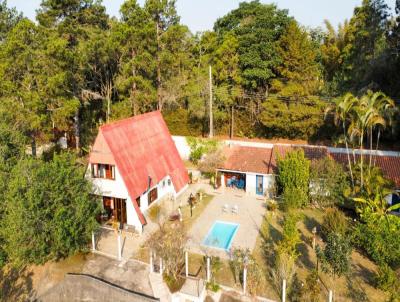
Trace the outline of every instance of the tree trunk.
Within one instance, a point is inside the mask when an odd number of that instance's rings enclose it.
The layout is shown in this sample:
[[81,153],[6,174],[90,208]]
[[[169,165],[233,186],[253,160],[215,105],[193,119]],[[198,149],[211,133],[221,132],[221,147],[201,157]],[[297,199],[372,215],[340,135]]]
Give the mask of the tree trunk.
[[157,77],[156,84],[157,94],[158,110],[162,110],[161,90],[161,66],[160,53],[161,49],[160,40],[160,23],[159,16],[156,23],[156,32],[157,38],[156,36],[157,42],[157,52],[156,56],[157,66]]
[[231,125],[230,130],[230,139],[233,139],[234,135],[234,107],[232,104],[231,111],[231,123],[230,127]]
[[378,127],[377,143],[376,144],[376,153],[374,159],[374,166],[376,165],[376,161],[378,149],[379,143],[381,132],[380,128]]
[[[137,114],[137,104],[136,99],[137,85],[135,79],[134,79],[132,84],[130,97],[131,101],[131,108],[133,116],[136,116]],[[136,69],[133,65],[132,70],[132,77],[135,78],[136,76]],[[136,51],[134,50],[132,50],[131,57],[132,60],[135,59],[136,55]]]
[[347,153],[348,163],[351,179],[353,190],[354,188],[354,179],[353,175],[352,166],[350,158],[348,143],[346,133],[345,127],[345,123],[343,123],[342,122],[344,135],[346,148]]
[[373,143],[373,129],[371,125],[370,130],[370,147],[369,164],[369,170],[368,172],[370,176],[371,173],[372,159]]
[[361,150],[360,159],[361,159],[360,162],[361,179],[361,188],[363,188],[364,184],[364,177],[363,172],[364,174],[363,159],[363,143],[364,131],[361,131],[360,144],[360,152]]

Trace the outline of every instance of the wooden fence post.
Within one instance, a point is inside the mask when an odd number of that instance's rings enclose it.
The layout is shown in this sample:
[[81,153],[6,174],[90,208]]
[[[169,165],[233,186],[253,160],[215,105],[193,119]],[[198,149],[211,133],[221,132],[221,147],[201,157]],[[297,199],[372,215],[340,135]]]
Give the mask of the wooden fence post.
[[189,263],[188,256],[188,251],[185,251],[185,274],[187,278],[189,274],[189,265],[188,261]]
[[286,279],[284,279],[282,283],[282,302],[285,302],[286,300]]
[[243,274],[243,293],[246,294],[247,282],[247,267],[244,267]]
[[95,235],[93,231],[92,234],[92,251],[96,251],[96,250]]

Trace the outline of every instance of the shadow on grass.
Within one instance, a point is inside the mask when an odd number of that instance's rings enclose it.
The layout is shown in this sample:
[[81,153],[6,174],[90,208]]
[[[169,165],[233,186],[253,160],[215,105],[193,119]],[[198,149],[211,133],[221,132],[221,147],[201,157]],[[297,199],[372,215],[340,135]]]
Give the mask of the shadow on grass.
[[348,293],[347,294],[348,298],[352,300],[353,301],[365,302],[369,302],[370,301],[368,297],[364,288],[350,275],[349,275],[347,276],[346,277],[346,281],[348,289]]
[[6,267],[0,270],[0,301],[31,301],[35,296],[35,292],[32,286],[32,277],[33,273],[29,272],[25,269],[18,270],[12,268]]
[[321,225],[317,220],[312,217],[307,216],[309,215],[304,215],[304,224],[308,231],[311,233],[313,228],[316,227],[317,229],[317,233],[321,234]]
[[300,254],[300,255],[297,261],[299,261],[306,269],[311,270],[315,268],[315,265],[311,258],[309,251],[310,250],[307,244],[308,240],[303,233],[302,235],[301,233],[301,244],[298,245],[298,250]]
[[352,269],[353,275],[355,275],[362,279],[363,281],[371,286],[375,287],[375,273],[361,264],[357,263],[359,264],[353,265],[352,264]]

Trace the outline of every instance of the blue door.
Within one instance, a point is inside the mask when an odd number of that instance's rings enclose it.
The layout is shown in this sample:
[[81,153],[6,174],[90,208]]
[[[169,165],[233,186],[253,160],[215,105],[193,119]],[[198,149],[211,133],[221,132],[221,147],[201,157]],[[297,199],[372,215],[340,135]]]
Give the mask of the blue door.
[[256,194],[259,195],[263,195],[264,191],[263,193],[263,176],[261,175],[256,175]]

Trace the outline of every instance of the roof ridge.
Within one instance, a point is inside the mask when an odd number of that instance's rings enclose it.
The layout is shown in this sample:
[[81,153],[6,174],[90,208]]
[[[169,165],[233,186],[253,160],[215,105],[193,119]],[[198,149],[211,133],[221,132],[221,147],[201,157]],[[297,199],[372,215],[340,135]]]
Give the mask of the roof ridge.
[[123,119],[110,122],[107,123],[102,125],[99,127],[99,131],[101,130],[105,130],[108,128],[113,128],[111,127],[117,125],[121,124],[121,125],[129,122],[134,121],[142,120],[148,118],[157,114],[161,114],[162,113],[158,110],[154,110],[156,111],[152,111],[148,112],[138,115],[130,117]]

